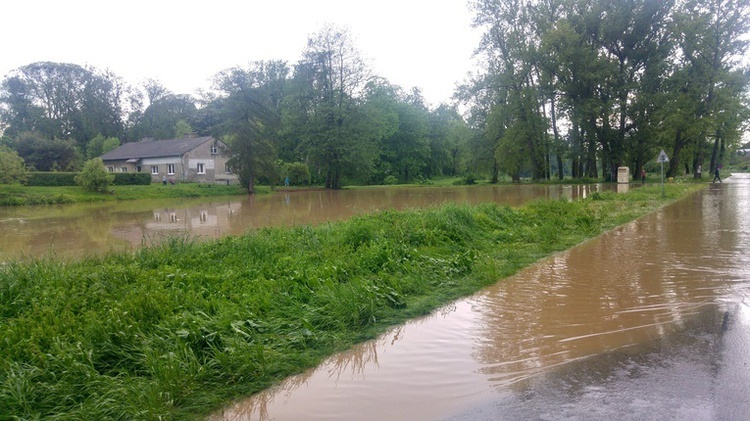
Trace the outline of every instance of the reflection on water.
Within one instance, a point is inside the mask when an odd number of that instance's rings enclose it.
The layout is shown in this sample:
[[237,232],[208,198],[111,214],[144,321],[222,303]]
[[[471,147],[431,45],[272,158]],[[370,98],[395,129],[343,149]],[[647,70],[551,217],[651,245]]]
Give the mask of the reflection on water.
[[593,191],[615,188],[611,185],[586,185],[558,186],[486,186],[431,188],[388,188],[330,191],[304,191],[245,197],[132,201],[110,203],[11,208],[0,208],[0,227],[4,240],[0,245],[0,261],[27,256],[40,256],[51,253],[61,257],[128,249],[161,240],[164,236],[187,235],[199,238],[215,238],[227,235],[239,235],[250,229],[269,226],[299,224],[315,224],[348,218],[354,215],[378,210],[416,208],[450,203],[468,203],[493,202],[515,206],[520,205],[530,200],[542,198],[571,200],[586,196]]
[[[745,376],[738,390],[748,384],[747,352],[718,347],[729,319],[742,321],[750,302],[750,259],[745,253],[750,243],[750,184],[725,182],[704,191],[540,263],[428,317],[411,322],[350,351],[332,357],[317,368],[222,411],[214,419],[237,420],[364,420],[517,419],[529,416],[541,419],[575,419],[583,413],[596,420],[596,408],[607,405],[600,397],[613,396],[626,404],[612,404],[599,414],[622,419],[644,419],[662,411],[667,419],[716,419],[713,414],[730,413],[726,408],[705,415],[706,402],[722,400],[723,393],[702,394],[720,379]],[[658,397],[639,396],[645,381]],[[744,330],[734,330],[739,344],[750,343]],[[686,392],[680,401],[674,399],[675,390]],[[702,386],[680,385],[693,379]],[[622,390],[625,396],[615,395],[611,390]]]

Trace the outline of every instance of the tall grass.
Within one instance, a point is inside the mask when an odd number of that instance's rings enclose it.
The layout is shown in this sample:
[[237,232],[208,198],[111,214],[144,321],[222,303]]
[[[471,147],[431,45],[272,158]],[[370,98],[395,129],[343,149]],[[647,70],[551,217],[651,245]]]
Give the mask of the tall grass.
[[428,312],[449,301],[471,293],[555,251],[562,250],[690,192],[691,186],[669,186],[669,198],[661,199],[661,189],[644,187],[629,195],[604,194],[579,202],[539,201],[518,209],[489,204],[401,212],[389,211],[317,227],[267,228],[241,236],[200,243],[176,237],[132,254],[115,254],[66,263],[48,259],[8,264],[0,267],[0,419],[196,419],[234,397],[256,392],[321,361],[323,357],[381,333],[388,326]]

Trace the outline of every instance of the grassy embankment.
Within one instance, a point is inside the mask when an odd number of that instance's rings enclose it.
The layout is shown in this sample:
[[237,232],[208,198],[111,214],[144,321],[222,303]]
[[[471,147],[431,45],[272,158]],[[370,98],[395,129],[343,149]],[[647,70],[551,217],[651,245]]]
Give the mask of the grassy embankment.
[[664,199],[658,186],[641,187],[623,195],[605,192],[577,202],[539,201],[517,209],[490,204],[401,212],[390,211],[317,227],[267,228],[242,236],[197,243],[178,238],[132,254],[119,254],[65,263],[52,260],[13,263],[0,267],[0,419],[198,419],[234,397],[256,392],[321,361],[326,356],[381,333],[387,327],[425,313],[505,277],[547,255],[572,246],[696,190],[699,185],[669,184]]

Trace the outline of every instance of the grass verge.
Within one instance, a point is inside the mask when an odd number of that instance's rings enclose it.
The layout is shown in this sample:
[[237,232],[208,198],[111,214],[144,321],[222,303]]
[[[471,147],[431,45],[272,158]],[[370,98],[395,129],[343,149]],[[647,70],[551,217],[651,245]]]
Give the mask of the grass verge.
[[563,250],[699,189],[699,185],[668,185],[664,199],[658,186],[638,188],[626,194],[596,193],[581,202],[537,201],[518,209],[490,204],[399,212],[389,211],[316,227],[267,228],[246,235],[199,243],[179,237],[132,254],[115,254],[69,262],[42,260],[5,264],[0,272],[0,419],[198,419],[235,397],[254,393],[320,362],[325,356],[382,333],[387,327],[427,313],[441,305],[491,284],[554,252]]

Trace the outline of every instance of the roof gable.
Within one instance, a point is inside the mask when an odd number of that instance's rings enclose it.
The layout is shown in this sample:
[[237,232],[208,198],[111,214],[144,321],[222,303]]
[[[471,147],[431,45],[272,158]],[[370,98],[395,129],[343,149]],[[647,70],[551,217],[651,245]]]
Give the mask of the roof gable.
[[208,141],[213,141],[213,137],[197,137],[193,138],[172,139],[151,141],[145,141],[126,143],[115,149],[101,156],[101,159],[105,161],[112,160],[119,160],[151,158],[181,156]]

